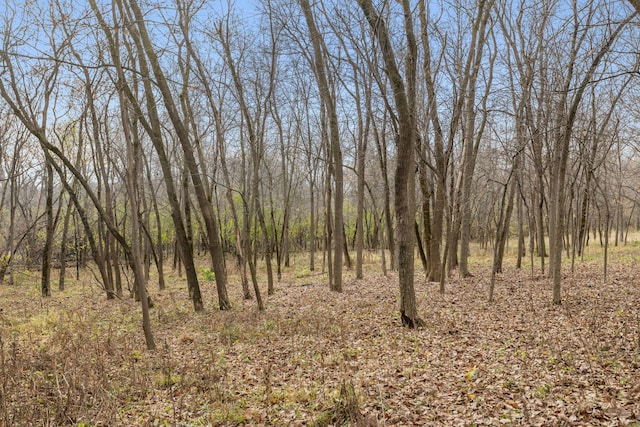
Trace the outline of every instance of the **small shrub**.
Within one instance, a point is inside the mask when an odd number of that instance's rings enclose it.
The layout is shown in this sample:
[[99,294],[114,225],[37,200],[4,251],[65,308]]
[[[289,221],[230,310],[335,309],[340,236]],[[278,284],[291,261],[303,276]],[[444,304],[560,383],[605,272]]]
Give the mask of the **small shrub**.
[[215,273],[208,268],[201,268],[200,271],[204,279],[205,280],[209,282],[214,282],[215,280]]
[[156,375],[154,383],[157,388],[170,388],[175,385],[177,385],[180,381],[180,376],[166,372],[161,374]]
[[352,382],[347,383],[343,382],[340,388],[340,392],[338,396],[333,402],[329,408],[317,417],[313,424],[315,427],[325,427],[331,425],[341,426],[346,425],[363,426],[375,425],[368,418],[363,415],[360,409],[360,402]]

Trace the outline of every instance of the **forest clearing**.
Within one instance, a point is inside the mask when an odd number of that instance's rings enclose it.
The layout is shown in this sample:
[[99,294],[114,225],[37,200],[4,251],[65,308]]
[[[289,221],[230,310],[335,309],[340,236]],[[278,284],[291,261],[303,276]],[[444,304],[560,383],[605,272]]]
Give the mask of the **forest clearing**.
[[365,279],[357,281],[346,271],[343,293],[329,292],[325,275],[309,272],[299,258],[284,274],[264,312],[258,311],[253,300],[244,300],[239,285],[230,287],[231,312],[215,309],[215,286],[203,285],[205,312],[193,312],[183,279],[169,272],[166,291],[149,290],[155,303],[150,313],[159,349],[146,352],[138,304],[129,299],[109,300],[88,275],[47,299],[41,296],[36,273],[21,273],[15,286],[0,286],[0,371],[2,375],[0,406],[2,425],[162,426],[247,425],[636,425],[640,419],[640,284],[638,265],[640,249],[638,241],[613,249],[608,283],[602,284],[601,248],[593,246],[572,273],[566,270],[563,282],[565,294],[562,306],[551,305],[551,279],[527,268],[515,271],[512,258],[505,259],[506,269],[497,279],[494,303],[487,303],[490,257],[471,260],[476,277],[448,281],[445,295],[438,293],[438,283],[429,283],[417,272],[416,289],[419,312],[427,326],[419,329],[402,328],[398,314],[397,273],[379,274],[379,261],[368,253]]

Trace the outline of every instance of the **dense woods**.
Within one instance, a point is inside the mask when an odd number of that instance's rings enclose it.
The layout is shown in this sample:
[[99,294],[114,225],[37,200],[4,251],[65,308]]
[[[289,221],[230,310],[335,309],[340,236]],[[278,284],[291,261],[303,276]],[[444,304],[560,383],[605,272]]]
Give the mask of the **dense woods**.
[[[608,246],[626,244],[630,232],[640,225],[638,118],[638,18],[632,1],[547,1],[531,4],[498,0],[475,1],[325,2],[267,0],[251,5],[188,1],[155,4],[133,0],[96,1],[4,2],[0,54],[1,136],[0,145],[0,282],[11,287],[16,270],[40,269],[42,296],[64,289],[67,274],[90,268],[108,299],[129,294],[141,302],[147,347],[154,348],[146,289],[165,286],[166,267],[184,271],[189,296],[196,311],[202,310],[201,281],[214,276],[220,310],[232,309],[227,288],[238,287],[264,311],[293,254],[307,253],[308,270],[326,273],[328,288],[341,293],[345,268],[362,278],[364,253],[381,253],[379,271],[398,270],[401,319],[408,328],[423,325],[415,299],[415,265],[444,292],[448,278],[472,276],[472,246],[493,249],[491,299],[509,237],[517,244],[517,264],[553,278],[552,304],[562,304],[562,266],[573,268],[589,244],[604,247],[602,274],[606,281]],[[210,268],[198,272],[194,259],[207,254]],[[229,268],[240,273],[229,280]]]
[[468,423],[542,425],[623,425],[640,420],[640,320],[637,267],[640,220],[640,6],[639,0],[543,0],[536,2],[497,0],[284,0],[228,1],[58,0],[36,1],[0,0],[0,425],[190,425],[196,418],[201,425],[426,425]]

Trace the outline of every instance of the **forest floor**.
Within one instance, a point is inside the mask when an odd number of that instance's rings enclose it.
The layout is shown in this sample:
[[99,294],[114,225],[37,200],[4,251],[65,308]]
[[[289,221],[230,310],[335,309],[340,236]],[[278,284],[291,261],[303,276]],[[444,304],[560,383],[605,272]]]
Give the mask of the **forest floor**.
[[489,280],[488,259],[475,259],[472,265],[474,278],[448,280],[445,294],[438,293],[438,284],[426,282],[421,272],[416,277],[417,306],[426,326],[416,331],[403,328],[399,321],[397,275],[383,276],[374,257],[367,258],[365,280],[355,281],[352,272],[345,272],[344,293],[328,292],[326,276],[307,271],[301,259],[285,272],[264,312],[258,312],[255,300],[242,300],[237,278],[232,277],[229,289],[234,309],[225,313],[215,309],[215,285],[202,281],[206,312],[193,313],[183,279],[170,272],[168,289],[161,292],[149,287],[156,306],[150,311],[158,351],[145,351],[139,305],[129,299],[107,301],[88,272],[66,290],[46,299],[39,296],[37,273],[18,273],[16,286],[0,285],[0,426],[39,425],[115,426],[284,425],[582,425],[640,425],[640,244],[613,250],[606,285],[596,250],[591,260],[577,263],[572,273],[566,261],[562,306],[551,306],[551,280],[526,268],[514,270],[512,258],[505,259],[506,272],[498,276],[495,303],[487,302]]

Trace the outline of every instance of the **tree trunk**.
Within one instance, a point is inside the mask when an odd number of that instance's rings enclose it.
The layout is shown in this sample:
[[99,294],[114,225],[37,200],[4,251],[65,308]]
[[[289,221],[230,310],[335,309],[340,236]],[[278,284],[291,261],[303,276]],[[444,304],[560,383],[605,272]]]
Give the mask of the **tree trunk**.
[[46,227],[45,240],[43,248],[42,265],[41,288],[42,296],[46,297],[51,296],[51,261],[53,249],[54,220],[53,207],[53,171],[50,163],[52,160],[47,156],[45,162],[46,202],[45,206],[46,216]]
[[335,247],[333,265],[333,281],[330,285],[331,290],[342,293],[342,266],[343,260],[342,256],[344,243],[343,224],[344,187],[342,152],[340,144],[340,133],[336,108],[336,101],[332,95],[328,80],[323,48],[324,42],[321,35],[316,26],[310,4],[308,0],[298,0],[304,15],[310,35],[314,53],[314,66],[316,78],[322,100],[327,112],[329,125],[329,152],[333,165],[333,171],[335,187],[334,198],[334,235]]
[[63,226],[60,247],[60,253],[59,257],[60,267],[59,275],[58,288],[61,292],[65,289],[66,269],[66,265],[68,233],[70,220],[72,213],[72,203],[73,202],[69,201],[63,222]]
[[126,102],[120,102],[120,108],[124,137],[126,144],[126,157],[127,161],[126,176],[127,197],[130,205],[130,220],[131,244],[128,259],[130,267],[134,273],[134,288],[137,293],[137,299],[141,302],[142,318],[142,326],[148,350],[155,350],[156,346],[151,327],[149,311],[149,303],[144,276],[141,243],[142,236],[140,222],[141,221],[139,199],[139,189],[138,184],[139,180],[140,158],[141,154],[139,140],[132,135],[129,116]]
[[[143,80],[144,90],[147,103],[148,121],[134,93],[125,80],[121,78],[121,89],[124,95],[134,110],[135,115],[142,124],[149,136],[158,156],[164,180],[176,235],[177,253],[185,267],[189,292],[196,312],[203,309],[197,276],[192,254],[189,248],[173,176],[172,167],[164,148],[160,122],[149,78]],[[115,63],[119,65],[119,46],[113,36],[109,27],[104,20],[94,0],[90,0],[91,7],[107,39],[111,57]],[[150,74],[144,55],[138,55],[138,62],[144,75]],[[138,50],[142,49],[137,38]],[[123,98],[120,102],[126,102]]]
[[316,240],[316,226],[315,209],[316,211],[315,202],[315,194],[313,182],[311,178],[309,182],[310,208],[309,219],[310,223],[309,228],[309,270],[313,272],[315,269],[315,262]]
[[[578,110],[584,93],[601,61],[625,25],[634,17],[630,16],[616,27],[596,54],[575,93],[570,103],[569,109],[565,112],[564,102],[567,98],[570,86],[572,83],[570,78],[567,79],[561,100],[558,108],[560,113],[557,121],[556,148],[553,154],[553,160],[551,176],[550,233],[551,266],[553,281],[553,305],[561,305],[561,264],[563,248],[564,220],[565,194],[565,182],[571,137]],[[577,55],[575,49],[571,55]]]
[[371,0],[357,0],[378,41],[385,65],[385,70],[392,86],[399,124],[399,133],[397,139],[397,152],[395,182],[395,205],[397,222],[400,300],[400,312],[403,325],[410,328],[416,328],[424,324],[417,313],[414,285],[414,241],[415,205],[414,201],[415,185],[415,153],[417,133],[415,118],[415,97],[417,46],[413,31],[409,0],[402,0],[404,16],[404,25],[408,48],[406,59],[407,79],[406,88],[398,68],[385,21],[375,12]]
[[418,0],[422,44],[424,49],[423,72],[428,98],[428,110],[429,120],[433,126],[434,137],[433,146],[435,165],[435,190],[432,219],[430,227],[430,233],[424,232],[429,238],[428,251],[430,255],[429,260],[429,270],[427,276],[429,281],[440,282],[442,266],[440,253],[444,227],[448,159],[444,147],[444,133],[439,119],[437,101],[432,73],[430,43],[428,33],[425,0]]
[[143,157],[147,180],[152,196],[152,203],[156,228],[156,240],[155,244],[156,262],[156,266],[158,274],[158,284],[159,290],[164,290],[166,287],[164,273],[164,256],[163,233],[163,229],[156,191],[154,191],[151,170],[149,163],[143,155]]
[[[133,13],[141,45],[139,49],[146,55],[152,69],[166,109],[183,151],[185,161],[188,166],[191,179],[193,183],[193,188],[207,229],[209,249],[212,265],[216,278],[216,285],[220,310],[227,310],[231,308],[227,292],[227,278],[217,222],[213,212],[213,208],[207,197],[194,152],[187,129],[179,115],[165,75],[152,44],[146,27],[145,20],[136,0],[127,0]],[[201,300],[198,287],[197,298]],[[195,298],[196,294],[191,296]]]
[[387,240],[381,239],[383,252],[388,247],[390,255],[390,259],[389,263],[392,269],[394,269],[396,256],[395,247],[395,242],[393,226],[393,217],[391,213],[391,192],[389,183],[388,172],[386,133],[384,123],[386,123],[386,116],[383,125],[383,129],[379,132],[377,125],[373,121],[373,128],[374,138],[376,145],[381,175],[383,183],[383,189],[384,199],[383,208],[384,226],[386,229],[386,234]]
[[460,244],[459,273],[463,278],[471,275],[468,268],[468,263],[471,229],[471,208],[472,186],[479,146],[483,135],[488,116],[487,100],[490,93],[496,49],[489,61],[489,75],[482,101],[482,115],[480,127],[476,128],[477,109],[476,104],[476,89],[478,76],[482,63],[484,48],[486,43],[487,33],[486,29],[493,5],[493,0],[482,0],[477,3],[477,15],[472,27],[472,37],[471,46],[463,78],[463,83],[465,112],[463,116],[463,152],[462,179],[460,195]]

